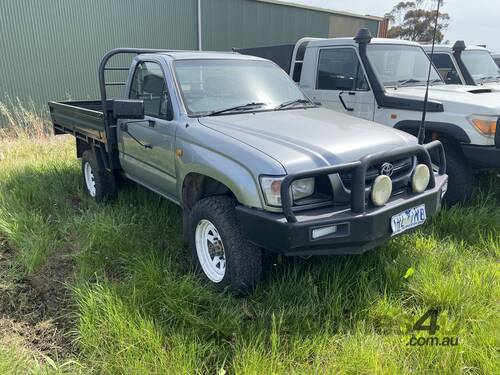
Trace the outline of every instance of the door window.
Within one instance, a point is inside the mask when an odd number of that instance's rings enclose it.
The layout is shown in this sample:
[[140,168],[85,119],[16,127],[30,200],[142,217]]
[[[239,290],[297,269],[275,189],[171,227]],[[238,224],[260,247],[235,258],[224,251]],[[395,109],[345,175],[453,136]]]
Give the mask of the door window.
[[324,49],[319,51],[319,57],[317,83],[317,89],[324,90],[332,90],[365,91],[369,89],[368,84],[356,53],[353,48],[336,48],[334,49]]
[[448,54],[436,53],[432,55],[432,61],[440,74],[447,84],[460,84],[462,83],[459,76],[458,72],[451,58]]
[[137,65],[132,81],[129,98],[143,100],[144,104],[145,115],[171,120],[173,116],[171,103],[165,79],[161,68],[157,63],[149,62],[142,62]]

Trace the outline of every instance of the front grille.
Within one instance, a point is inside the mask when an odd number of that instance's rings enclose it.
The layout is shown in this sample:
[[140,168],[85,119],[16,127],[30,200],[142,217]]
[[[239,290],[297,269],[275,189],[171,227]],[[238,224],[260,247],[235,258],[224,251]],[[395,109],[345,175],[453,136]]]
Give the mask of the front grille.
[[[414,164],[414,157],[406,157],[408,158],[399,159],[394,161],[390,161],[394,168],[391,178],[394,181],[400,180],[402,178],[408,176],[411,172],[413,168]],[[376,177],[380,175],[382,166],[385,163],[380,163],[369,167],[366,173],[365,188],[369,189]],[[340,177],[345,188],[349,190],[351,189],[352,177],[352,172],[346,172],[344,173],[339,173]]]

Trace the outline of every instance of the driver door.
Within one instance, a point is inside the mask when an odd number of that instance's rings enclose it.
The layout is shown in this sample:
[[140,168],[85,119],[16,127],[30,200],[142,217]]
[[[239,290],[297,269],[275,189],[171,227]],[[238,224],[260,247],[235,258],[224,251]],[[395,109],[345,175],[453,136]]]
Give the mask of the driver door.
[[370,89],[362,67],[354,48],[346,47],[339,47],[337,48],[324,48],[319,50],[318,65],[316,83],[316,89],[313,96],[315,100],[319,100],[325,107],[366,119],[373,120],[375,107],[375,99],[373,94]]
[[145,120],[124,120],[119,125],[122,147],[120,155],[120,159],[126,173],[133,179],[164,195],[175,196],[176,190],[175,163],[174,150],[175,134],[177,126],[174,116],[168,88],[162,68],[157,62],[143,61],[136,66],[130,89],[129,98],[144,100]]

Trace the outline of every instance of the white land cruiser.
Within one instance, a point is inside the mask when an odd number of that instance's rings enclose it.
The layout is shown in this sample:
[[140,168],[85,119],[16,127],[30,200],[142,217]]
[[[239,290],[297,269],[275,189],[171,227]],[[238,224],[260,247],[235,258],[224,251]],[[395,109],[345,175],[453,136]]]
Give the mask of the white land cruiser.
[[[466,46],[464,41],[459,40],[453,46],[447,45],[435,45],[432,57],[432,61],[447,84],[470,85],[474,85],[481,86],[486,89],[491,89],[495,91],[500,91],[500,70],[495,62],[489,50],[483,47],[474,45]],[[429,56],[431,56],[432,45],[423,45],[422,47]]]
[[[295,45],[242,49],[237,52],[267,57],[285,69],[311,99],[321,103],[326,107],[403,130],[417,135],[421,122],[430,59],[418,43],[392,39],[372,38],[367,29],[361,29],[355,38],[336,38],[330,39],[302,38]],[[431,66],[429,97],[427,105],[425,143],[434,139],[440,139],[445,147],[450,185],[445,199],[450,204],[466,200],[471,192],[475,172],[481,169],[500,169],[500,133],[497,128],[500,112],[500,92],[470,85],[446,85],[435,68]]]

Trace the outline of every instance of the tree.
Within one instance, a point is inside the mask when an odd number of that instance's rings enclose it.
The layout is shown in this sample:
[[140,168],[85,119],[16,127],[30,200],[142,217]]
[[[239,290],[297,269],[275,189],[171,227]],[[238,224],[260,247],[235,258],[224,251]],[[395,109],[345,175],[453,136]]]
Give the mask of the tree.
[[[397,38],[421,42],[431,42],[433,35],[436,16],[436,9],[438,1],[443,5],[444,0],[415,0],[406,2],[402,1],[395,5],[390,13],[384,16],[389,19],[390,27],[386,35],[390,38]],[[436,33],[436,42],[441,43],[444,37],[444,32],[448,26],[449,14],[440,12],[438,19],[438,23]]]

